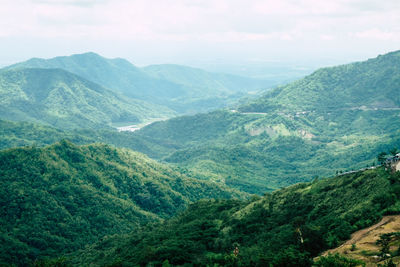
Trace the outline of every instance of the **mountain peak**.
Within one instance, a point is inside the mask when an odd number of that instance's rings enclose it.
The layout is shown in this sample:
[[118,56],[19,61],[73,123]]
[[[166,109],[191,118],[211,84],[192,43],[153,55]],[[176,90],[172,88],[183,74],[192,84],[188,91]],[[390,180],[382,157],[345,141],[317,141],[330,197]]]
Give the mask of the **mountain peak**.
[[84,56],[94,56],[101,57],[100,55],[94,52],[90,51],[89,52],[74,54],[72,56],[76,55],[75,56],[79,55]]

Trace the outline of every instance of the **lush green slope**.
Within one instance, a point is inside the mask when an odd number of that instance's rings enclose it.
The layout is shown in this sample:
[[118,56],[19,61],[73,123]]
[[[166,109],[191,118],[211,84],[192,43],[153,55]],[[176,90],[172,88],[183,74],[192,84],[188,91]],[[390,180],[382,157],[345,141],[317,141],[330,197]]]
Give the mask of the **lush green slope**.
[[[184,96],[179,98],[179,101],[183,103],[189,103],[195,101],[196,105],[201,104],[205,107],[201,110],[207,110],[207,105],[211,109],[215,104],[219,104],[213,108],[222,107],[227,104],[232,104],[240,98],[244,96],[248,93],[255,93],[259,91],[271,88],[276,84],[267,81],[248,78],[239,76],[220,73],[214,73],[205,71],[201,69],[179,65],[169,64],[164,64],[160,65],[150,65],[141,69],[153,77],[173,82],[182,86],[186,91]],[[194,113],[197,110],[193,109]]]
[[373,164],[375,156],[380,151],[400,145],[400,106],[398,88],[400,73],[400,52],[394,52],[368,61],[319,70],[303,79],[283,87],[277,88],[258,100],[239,107],[237,111],[221,111],[178,118],[152,124],[135,133],[165,147],[157,156],[163,160],[193,169],[246,191],[262,193],[269,188],[276,188],[289,185],[316,176],[333,175],[338,171],[354,168],[360,168]]
[[129,148],[135,150],[139,150],[151,157],[156,157],[161,153],[168,154],[171,148],[167,145],[156,145],[153,141],[141,136],[135,135],[131,132],[118,132],[117,130],[109,129],[86,129],[64,130],[59,129],[49,126],[37,123],[21,122],[13,122],[0,119],[0,149],[35,145],[39,147],[52,144],[66,138],[76,144],[102,143],[109,144],[122,148]]
[[[352,232],[370,225],[378,220],[384,214],[400,213],[400,173],[390,175],[382,169],[377,169],[313,182],[299,184],[267,194],[261,198],[250,201],[201,201],[191,205],[188,210],[165,223],[145,228],[140,232],[136,232],[122,238],[117,236],[108,238],[75,255],[72,261],[84,265],[90,263],[108,267],[115,263],[121,266],[128,266],[152,264],[160,264],[166,260],[175,265],[187,263],[204,266],[218,264],[225,266],[311,266],[313,257],[325,249],[336,246],[348,238]],[[233,252],[236,246],[239,250],[236,257]]]
[[212,94],[213,91],[228,94],[234,92],[247,92],[273,86],[273,84],[267,84],[266,81],[252,79],[239,76],[220,73],[214,73],[205,71],[201,69],[179,65],[169,64],[164,64],[160,65],[150,65],[141,69],[152,76],[196,89],[198,94],[204,93],[205,94]]
[[179,112],[196,112],[219,108],[237,99],[250,91],[265,89],[271,86],[270,82],[237,76],[211,73],[196,69],[183,66],[169,65],[161,65],[151,66],[141,69],[136,67],[124,59],[107,59],[94,53],[86,53],[63,57],[58,57],[46,60],[35,58],[8,67],[5,69],[32,68],[61,68],[85,78],[113,90],[121,92],[128,96],[167,106]]
[[45,123],[60,128],[84,128],[105,127],[117,122],[136,123],[146,119],[170,116],[174,114],[171,110],[128,98],[110,91],[94,83],[73,74],[60,69],[21,69],[0,71],[0,118],[16,121],[29,121]]
[[[67,139],[73,142],[73,143],[82,144],[98,142],[98,138],[95,137],[94,131],[86,130],[87,134],[82,134],[75,132],[74,133],[48,126],[36,123],[20,122],[15,122],[0,120],[0,149],[28,146],[43,146],[55,143],[63,139]],[[104,131],[98,131],[99,133]]]
[[145,98],[150,96],[157,97],[176,97],[183,93],[183,90],[176,84],[163,80],[155,79],[139,69],[129,62],[123,59],[118,58],[114,59],[107,59],[91,52],[90,53],[71,55],[73,56],[64,56],[47,59],[33,58],[25,62],[18,63],[5,68],[7,69],[30,68],[60,68],[85,78],[108,88],[119,91],[129,96],[134,97]]
[[395,108],[399,109],[400,105],[399,85],[400,81],[400,51],[395,51],[363,62],[359,62],[340,66],[320,69],[305,78],[282,87],[278,88],[272,92],[248,105],[241,107],[240,111],[270,112],[271,107],[278,106],[280,110],[303,112],[317,111],[322,112],[334,112],[340,110],[389,110]]
[[163,218],[168,217],[185,208],[188,203],[203,198],[220,198],[243,197],[244,195],[209,182],[197,180],[184,175],[180,171],[155,162],[141,154],[127,150],[118,150],[105,145],[76,146],[69,142],[64,141],[44,148],[28,147],[0,151],[0,249],[0,263],[14,263],[22,266],[36,258],[45,256],[56,257],[64,253],[79,249],[107,235],[132,231],[145,223],[159,221]]

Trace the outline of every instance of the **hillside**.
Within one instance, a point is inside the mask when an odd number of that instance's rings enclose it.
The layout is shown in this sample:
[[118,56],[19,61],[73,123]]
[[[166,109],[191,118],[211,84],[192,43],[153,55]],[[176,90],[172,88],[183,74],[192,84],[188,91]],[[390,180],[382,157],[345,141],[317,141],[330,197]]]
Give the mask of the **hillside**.
[[67,139],[76,144],[84,144],[99,143],[110,144],[116,147],[123,148],[128,148],[134,150],[139,150],[151,157],[155,157],[160,153],[168,153],[169,147],[155,144],[146,138],[132,134],[131,132],[119,132],[113,129],[76,129],[72,130],[68,129],[60,129],[38,123],[24,122],[13,122],[0,119],[0,149],[28,146],[33,146],[42,147],[46,145],[50,145],[63,139]]
[[367,61],[319,70],[303,79],[271,91],[261,98],[238,107],[234,110],[227,110],[182,117],[152,124],[134,134],[152,140],[154,144],[165,147],[156,157],[162,160],[202,172],[206,176],[222,180],[227,184],[246,191],[261,194],[270,188],[274,189],[318,176],[329,176],[341,171],[360,168],[374,164],[375,156],[380,152],[400,145],[400,103],[397,94],[400,74],[400,52],[394,52]]
[[107,265],[130,266],[152,264],[159,265],[167,260],[174,265],[192,264],[213,266],[217,264],[225,266],[311,266],[313,258],[326,249],[338,246],[342,242],[349,238],[351,233],[379,221],[382,215],[400,213],[400,177],[398,173],[392,175],[381,169],[373,170],[295,185],[267,194],[260,198],[247,201],[230,200],[226,201],[207,200],[194,203],[183,213],[157,226],[152,226],[123,237],[114,236],[72,255],[71,261],[76,264],[85,265],[89,263],[102,266]]
[[240,93],[255,91],[273,86],[273,84],[267,84],[267,81],[253,79],[234,75],[219,73],[208,72],[198,68],[194,68],[181,65],[169,64],[163,64],[159,65],[152,65],[142,68],[146,73],[154,77],[173,82],[185,86],[194,88],[196,94],[211,94],[217,92],[221,94],[229,94],[233,92]]
[[336,111],[351,110],[355,111],[360,110],[366,111],[371,110],[400,110],[400,97],[398,93],[398,85],[400,81],[400,51],[396,51],[362,62],[358,62],[340,66],[320,69],[305,78],[292,83],[286,86],[280,87],[262,97],[247,105],[240,107],[240,110],[244,112],[269,112],[273,107],[278,108],[282,111],[301,112],[323,112],[327,113]]
[[4,150],[0,151],[0,227],[0,265],[13,263],[22,266],[35,259],[48,256],[57,257],[65,253],[77,250],[108,235],[130,232],[149,222],[157,222],[182,210],[191,202],[204,198],[216,198],[245,197],[245,195],[212,183],[191,178],[179,170],[157,163],[141,154],[127,150],[119,150],[106,145],[96,144],[84,146],[76,146],[66,141],[42,148],[28,147]]
[[250,91],[257,91],[270,88],[271,82],[237,76],[211,73],[189,67],[172,65],[156,65],[143,68],[136,67],[126,60],[118,58],[114,59],[108,59],[94,53],[86,53],[74,55],[45,59],[34,58],[27,61],[15,64],[4,69],[35,68],[60,68],[80,76],[114,91],[120,92],[127,96],[166,106],[180,113],[194,113],[224,107]]
[[60,68],[106,87],[107,88],[121,92],[128,96],[139,98],[145,98],[149,96],[158,97],[176,97],[183,93],[183,90],[173,83],[164,80],[154,79],[126,60],[118,58],[114,59],[107,59],[95,53],[90,52],[88,53],[57,57],[50,59],[33,58],[25,62],[18,63],[5,68],[8,69],[31,68]]
[[[340,254],[352,259],[361,260],[366,263],[367,267],[374,266],[387,263],[390,259],[396,264],[400,264],[399,243],[400,238],[399,234],[400,226],[400,215],[384,216],[381,221],[367,228],[358,231],[352,234],[350,239],[348,240],[340,246],[321,253],[325,257],[330,254]],[[381,241],[384,236],[389,237],[387,244],[387,250],[384,254],[389,254],[393,257],[382,257],[382,251],[383,247]]]
[[[270,88],[274,87],[277,83],[238,76],[220,73],[216,73],[208,72],[198,68],[194,68],[180,65],[168,64],[163,64],[159,65],[150,65],[141,69],[153,77],[169,81],[180,85],[186,91],[184,97],[177,98],[176,104],[182,103],[181,106],[191,104],[195,107],[187,110],[191,113],[195,113],[199,111],[204,111],[223,107],[227,105],[233,105],[242,97],[256,94]],[[203,108],[200,110],[195,110],[198,106]]]
[[59,128],[82,128],[109,127],[113,123],[137,123],[147,119],[173,116],[174,112],[164,108],[128,98],[110,91],[94,83],[61,69],[21,69],[17,70],[6,70],[0,71],[0,118],[15,121],[24,121],[39,122]]

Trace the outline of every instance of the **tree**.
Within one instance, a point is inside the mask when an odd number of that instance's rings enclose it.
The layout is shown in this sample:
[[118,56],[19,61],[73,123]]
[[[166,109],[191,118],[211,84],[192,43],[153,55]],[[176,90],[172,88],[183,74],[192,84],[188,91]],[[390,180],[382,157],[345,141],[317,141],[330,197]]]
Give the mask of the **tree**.
[[380,165],[384,165],[384,164],[386,160],[387,153],[386,152],[382,152],[378,154],[377,158],[378,162]]
[[376,241],[376,244],[381,246],[381,250],[380,251],[382,256],[385,257],[389,252],[390,243],[391,239],[391,234],[382,234],[380,237],[380,239]]
[[397,148],[394,148],[389,151],[391,155],[395,156],[398,152],[399,152]]
[[344,257],[337,254],[331,255],[333,254],[328,254],[330,255],[318,257],[320,258],[315,262],[313,266],[318,267],[348,267],[365,266],[365,263],[361,261]]

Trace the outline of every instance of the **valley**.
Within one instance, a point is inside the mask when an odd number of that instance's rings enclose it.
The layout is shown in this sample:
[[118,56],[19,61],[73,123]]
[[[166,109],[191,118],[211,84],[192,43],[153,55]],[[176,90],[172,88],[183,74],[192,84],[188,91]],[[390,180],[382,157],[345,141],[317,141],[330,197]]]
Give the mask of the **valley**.
[[[375,155],[391,146],[398,147],[400,115],[398,108],[400,104],[397,93],[400,74],[394,70],[400,66],[399,51],[366,61],[335,67],[321,69],[302,79],[266,92],[264,96],[233,108],[209,113],[182,117],[152,124],[134,133],[166,148],[162,153],[156,153],[156,157],[164,161],[186,167],[211,177],[223,176],[226,184],[245,191],[258,194],[319,176],[331,176],[338,172],[343,172],[374,165]],[[378,87],[374,84],[387,76],[387,73],[393,73]],[[352,83],[356,80],[361,82]]]
[[379,246],[375,244],[381,234],[397,232],[400,209],[400,180],[398,172],[392,173],[379,165],[400,147],[400,99],[398,94],[400,77],[400,51],[395,51],[366,61],[320,69],[301,79],[276,87],[264,80],[208,72],[200,69],[171,64],[149,66],[140,68],[123,59],[110,59],[91,53],[45,59],[35,58],[0,69],[0,226],[0,265],[36,266],[325,266],[330,261],[343,264],[334,266],[357,266],[359,260],[369,263],[398,261],[396,234],[391,241],[388,259],[378,258]]
[[339,0],[325,1],[307,0],[253,1],[207,0],[19,0],[0,3],[0,267],[381,267],[400,267],[400,0]]

